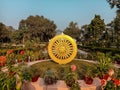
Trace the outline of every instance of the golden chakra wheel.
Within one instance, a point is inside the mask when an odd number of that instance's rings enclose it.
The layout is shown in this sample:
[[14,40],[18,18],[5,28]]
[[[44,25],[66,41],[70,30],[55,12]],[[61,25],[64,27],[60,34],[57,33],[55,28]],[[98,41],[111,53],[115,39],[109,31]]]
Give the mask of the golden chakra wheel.
[[77,53],[77,46],[76,41],[69,36],[64,34],[59,34],[61,35],[58,35],[53,38],[49,41],[48,50],[49,55],[53,61],[54,61],[60,64],[65,64],[71,62],[75,57]]

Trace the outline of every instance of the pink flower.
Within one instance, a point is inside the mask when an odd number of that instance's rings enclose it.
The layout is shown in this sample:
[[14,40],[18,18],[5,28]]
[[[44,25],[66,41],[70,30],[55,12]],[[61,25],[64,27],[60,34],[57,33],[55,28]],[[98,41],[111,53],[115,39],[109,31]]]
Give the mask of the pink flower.
[[7,54],[9,54],[13,53],[13,50],[9,50],[8,49]]
[[23,49],[20,53],[22,55],[25,53]]
[[101,80],[101,85],[104,86],[106,85],[107,81],[104,79]]
[[113,69],[109,69],[108,74],[110,76],[112,76],[114,74],[114,70]]
[[76,65],[71,65],[71,71],[76,71]]

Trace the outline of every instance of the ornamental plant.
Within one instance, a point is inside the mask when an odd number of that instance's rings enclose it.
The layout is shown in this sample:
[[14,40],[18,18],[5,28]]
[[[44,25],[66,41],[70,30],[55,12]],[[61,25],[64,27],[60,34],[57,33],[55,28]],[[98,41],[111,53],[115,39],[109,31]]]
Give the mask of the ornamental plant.
[[108,69],[110,70],[106,73],[108,74],[105,74],[101,80],[101,85],[103,90],[120,90],[120,79],[118,79],[113,77],[114,73],[114,70],[112,69]]
[[92,68],[88,67],[85,75],[84,80],[86,83],[87,84],[92,84],[93,82],[93,78],[92,71],[93,73]]
[[4,66],[4,65],[6,62],[6,56],[0,56],[0,66]]
[[45,71],[44,80],[45,84],[48,85],[55,84],[57,81],[57,79],[54,72],[50,69],[48,68],[46,72]]
[[98,58],[98,62],[100,63],[96,64],[96,66],[94,72],[96,75],[97,76],[100,78],[104,78],[102,77],[109,69],[110,68],[112,67],[112,62],[110,56],[109,58],[109,54],[106,54],[98,52],[97,54]]
[[78,78],[76,72],[76,65],[71,65],[70,68],[70,72],[68,73],[67,74],[65,78],[65,81],[66,85],[70,87],[70,90],[80,90],[80,88],[79,84],[77,80]]
[[26,51],[22,50],[20,52],[20,59],[24,61],[25,59],[25,52]]
[[13,50],[11,49],[7,51],[7,54],[12,54],[13,52]]

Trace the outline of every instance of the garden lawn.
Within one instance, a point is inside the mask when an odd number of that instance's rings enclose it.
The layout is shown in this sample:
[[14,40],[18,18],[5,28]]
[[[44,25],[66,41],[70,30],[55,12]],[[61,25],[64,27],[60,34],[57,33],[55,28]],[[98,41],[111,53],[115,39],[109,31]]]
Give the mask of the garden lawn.
[[[77,60],[73,60],[73,61],[67,64],[63,65],[58,64],[50,60],[51,61],[46,61],[34,64],[35,65],[30,66],[30,72],[32,70],[33,72],[33,70],[40,75],[41,78],[45,77],[44,76],[45,71],[49,68],[53,70],[54,71],[56,76],[57,76],[57,79],[62,80],[63,80],[65,76],[70,70],[70,66],[74,64],[74,66],[75,64],[77,68],[76,72],[78,76],[79,79],[83,79],[83,78],[86,73],[88,68],[92,69],[93,71],[95,66],[96,68],[96,65],[92,63],[84,61]],[[90,73],[93,73],[93,77],[94,75],[94,73],[92,72]]]

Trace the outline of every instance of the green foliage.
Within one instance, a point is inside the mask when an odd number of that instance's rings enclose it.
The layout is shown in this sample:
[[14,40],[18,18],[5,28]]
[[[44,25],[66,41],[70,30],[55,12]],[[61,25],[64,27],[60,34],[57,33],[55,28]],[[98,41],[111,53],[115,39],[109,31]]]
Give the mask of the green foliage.
[[120,0],[106,0],[110,5],[112,9],[115,5],[119,10],[120,8]]
[[117,69],[116,72],[116,79],[120,80],[120,69]]
[[34,67],[32,66],[31,66],[29,68],[30,73],[32,77],[36,76],[40,76],[41,74],[41,69],[37,67],[39,66]]
[[90,78],[93,78],[94,77],[93,72],[94,68],[93,70],[93,67],[87,67],[87,69],[85,75],[86,76]]
[[[65,81],[66,85],[70,87],[70,90],[80,90],[80,88],[79,84],[77,80],[78,80],[78,77],[76,71],[72,71],[72,67],[71,67],[69,72],[67,73],[66,73],[64,81]],[[76,65],[75,64],[75,66],[76,66]],[[75,70],[76,70],[76,69],[75,68]]]
[[102,20],[100,16],[101,15],[95,15],[94,19],[93,19],[89,25],[89,32],[88,33],[94,38],[92,39],[96,41],[99,40],[99,38],[105,29],[105,26],[104,19]]
[[75,73],[68,73],[65,78],[65,84],[66,82],[67,86],[72,87],[73,84],[76,83],[77,78]]
[[116,55],[112,58],[116,61],[120,61],[120,55],[119,54],[114,54]]
[[105,48],[101,47],[89,46],[78,46],[81,48],[87,49],[93,52],[98,52],[109,53],[109,52],[114,55],[115,54],[119,54],[120,52],[120,50],[116,48]]
[[101,79],[102,77],[109,69],[110,67],[111,69],[112,65],[111,59],[110,59],[108,54],[106,54],[98,52],[97,54],[98,58],[99,64],[97,64],[94,71],[95,71],[96,75],[100,77]]
[[[9,76],[9,75],[1,71],[0,72],[0,90],[15,90],[16,82],[16,80],[14,76],[10,77]],[[8,79],[8,77],[9,77],[9,78]]]
[[54,72],[49,68],[48,68],[45,73],[44,76],[44,81],[46,85],[48,85],[55,84],[57,81],[57,79]]
[[22,73],[22,80],[32,81],[31,80],[31,75],[29,70],[27,67],[25,69],[24,67],[21,73]]
[[[42,62],[32,65],[30,70],[31,72],[31,69],[37,69],[35,70],[38,74],[39,72],[40,77],[44,78],[42,77],[44,77],[44,72],[48,69],[46,68],[51,68],[55,73],[57,77],[59,80],[63,80],[65,77],[67,72],[68,74],[70,70],[69,68],[71,64],[72,65],[73,64],[77,66],[77,72],[76,72],[78,76],[79,79],[80,77],[80,79],[84,77],[84,73],[86,72],[86,68],[89,67],[94,67],[96,66],[92,63],[87,62],[78,60],[74,60],[68,64],[64,65],[59,65],[56,63],[52,61],[48,61]],[[34,71],[33,75],[35,73]]]
[[13,32],[11,36],[12,42],[18,44],[22,43],[23,37],[24,32],[21,30],[17,30]]
[[49,41],[49,39],[53,37],[55,34],[56,24],[55,26],[54,22],[49,20],[49,19],[42,17],[44,16],[39,16],[37,15],[35,16],[30,16],[25,20],[21,20],[19,24],[19,30],[21,30],[25,31],[23,35],[23,38],[25,41],[29,39],[32,40],[34,40],[34,38],[39,38],[40,41]]
[[11,33],[6,27],[3,23],[0,22],[0,43],[6,43],[10,42],[10,33]]
[[66,73],[69,73],[70,71],[70,69],[68,67],[67,69],[65,65],[61,65],[61,66],[62,67],[58,68],[57,73],[58,77],[57,75],[58,79],[63,80],[65,79]]
[[[117,48],[119,48],[120,50],[120,12],[118,13],[117,14],[117,15],[115,19],[114,20],[114,26],[113,26],[115,31],[114,35],[115,33],[116,44]],[[120,2],[119,3],[120,5]]]
[[71,90],[81,90],[78,82],[75,82],[70,89]]
[[30,68],[26,66],[28,65],[24,62],[22,62],[17,65],[19,66],[16,66],[14,72],[15,70],[16,74],[18,74],[22,81],[25,80],[30,81],[31,79],[31,77]]
[[70,36],[78,41],[80,41],[80,37],[79,39],[81,32],[78,26],[77,27],[77,23],[72,22],[71,21],[69,25],[64,31],[64,33]]
[[[116,90],[115,87],[114,82],[110,80],[111,81],[107,81],[107,84],[104,88],[104,90]],[[117,90],[118,90],[118,89],[117,88]]]

